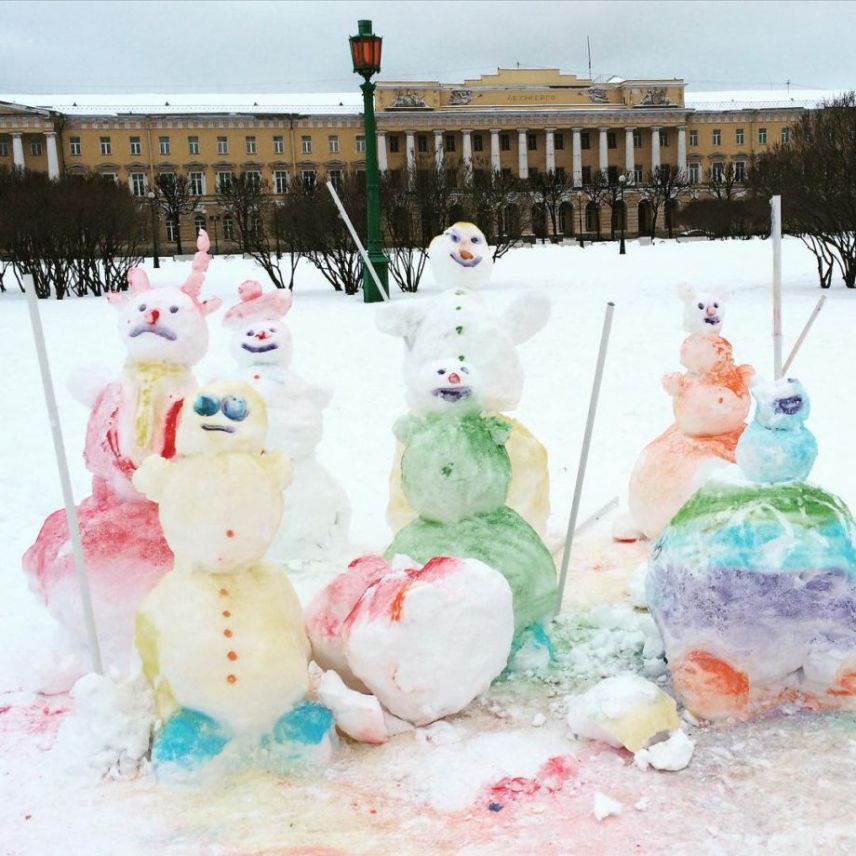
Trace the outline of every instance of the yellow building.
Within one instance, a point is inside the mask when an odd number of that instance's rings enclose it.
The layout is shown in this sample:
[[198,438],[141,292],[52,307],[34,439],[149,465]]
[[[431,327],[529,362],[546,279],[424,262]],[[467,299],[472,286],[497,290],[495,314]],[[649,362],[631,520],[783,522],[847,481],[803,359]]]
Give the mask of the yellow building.
[[[632,185],[644,183],[655,168],[667,164],[686,173],[702,194],[710,174],[732,162],[739,182],[752,155],[786,138],[789,127],[810,104],[771,94],[765,101],[694,102],[682,80],[587,80],[555,70],[502,69],[455,85],[436,82],[378,82],[376,100],[380,168],[402,176],[432,162],[443,169],[506,170],[524,178],[538,172],[563,172],[574,189],[587,184],[596,171],[628,177],[626,227],[631,234],[646,226],[644,204]],[[233,97],[233,104],[205,96],[178,96],[158,105],[132,103],[132,97],[78,103],[68,96],[50,98],[28,97],[27,101],[49,100],[48,106],[24,106],[21,96],[0,102],[0,164],[45,171],[50,175],[92,170],[126,183],[131,193],[144,199],[159,173],[185,173],[199,199],[198,211],[179,226],[186,239],[201,225],[220,227],[220,236],[228,242],[233,228],[217,208],[216,186],[238,172],[256,172],[277,195],[286,193],[290,183],[364,168],[365,144],[358,92],[344,95]],[[570,188],[559,216],[563,233],[608,231],[609,209],[586,212],[586,195]],[[165,238],[172,238],[175,224],[165,224]]]

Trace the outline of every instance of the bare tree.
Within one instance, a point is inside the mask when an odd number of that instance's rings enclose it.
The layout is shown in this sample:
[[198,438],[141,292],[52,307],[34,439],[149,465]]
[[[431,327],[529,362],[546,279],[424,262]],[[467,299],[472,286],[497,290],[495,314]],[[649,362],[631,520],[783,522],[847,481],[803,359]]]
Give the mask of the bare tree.
[[[626,227],[626,220],[627,204],[624,197],[627,187],[631,185],[633,174],[632,172],[627,172],[613,179],[611,176],[607,175],[607,191],[604,198],[605,203],[610,207],[611,215],[610,220],[611,240],[615,240],[615,236],[617,225],[617,214],[620,204],[624,206],[625,229]],[[620,182],[623,177],[624,183]]]
[[531,197],[536,205],[540,205],[545,212],[550,222],[552,237],[557,238],[559,234],[558,221],[559,206],[566,198],[572,187],[572,183],[563,169],[558,171],[538,172],[529,177],[528,186]]
[[607,201],[610,195],[610,185],[606,174],[600,170],[596,170],[593,174],[589,181],[582,184],[581,189],[583,195],[588,201],[585,207],[588,210],[589,205],[593,205],[596,212],[596,233],[599,239],[601,233],[600,220],[600,210]]
[[728,161],[727,163],[714,165],[708,168],[706,172],[708,191],[718,199],[722,199],[731,200],[737,189],[736,171],[733,161]]
[[182,215],[191,213],[197,208],[198,197],[192,193],[192,187],[186,175],[180,175],[173,173],[162,173],[155,178],[155,197],[152,203],[158,207],[165,217],[173,222],[175,226],[176,244],[176,255],[182,255],[182,248],[180,227]]
[[483,163],[477,162],[469,192],[471,209],[475,220],[486,236],[489,245],[494,247],[493,260],[500,258],[512,248],[521,243],[526,222],[521,211],[521,203],[525,196],[525,188],[520,179],[509,172],[481,168]]
[[673,236],[674,219],[672,215],[673,208],[682,194],[691,186],[686,172],[665,163],[649,172],[647,182],[639,188],[640,196],[647,201],[651,209],[651,224],[650,237],[654,237],[656,233],[656,226],[659,212],[661,208],[665,208],[665,216],[669,237]]

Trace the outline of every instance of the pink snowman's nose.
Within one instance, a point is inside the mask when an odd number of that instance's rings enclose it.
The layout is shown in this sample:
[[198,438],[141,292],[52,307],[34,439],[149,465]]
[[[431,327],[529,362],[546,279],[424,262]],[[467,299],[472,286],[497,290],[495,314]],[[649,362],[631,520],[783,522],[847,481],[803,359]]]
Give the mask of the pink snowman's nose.
[[265,331],[260,331],[260,332],[256,334],[256,338],[260,340],[264,340],[264,339],[268,338],[268,333]]
[[461,379],[459,374],[453,372],[448,375],[448,379],[451,384],[459,384]]
[[150,309],[146,314],[145,318],[147,323],[152,325],[156,324],[158,320],[161,312],[157,309]]
[[715,316],[717,313],[715,308],[711,306],[707,306],[709,307],[706,307],[706,312],[708,316]]

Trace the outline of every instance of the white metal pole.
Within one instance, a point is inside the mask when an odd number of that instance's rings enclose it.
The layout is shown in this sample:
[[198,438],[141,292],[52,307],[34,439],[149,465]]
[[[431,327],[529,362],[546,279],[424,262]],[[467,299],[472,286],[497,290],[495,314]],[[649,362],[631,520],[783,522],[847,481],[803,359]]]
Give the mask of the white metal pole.
[[782,279],[781,260],[782,238],[781,207],[781,196],[777,195],[771,198],[771,233],[773,253],[773,336],[774,358],[774,375],[776,379],[780,378],[783,372],[782,359],[782,320],[781,291]]
[[389,301],[390,298],[382,284],[360,239],[331,181],[327,181],[326,185],[330,192],[343,220],[345,223],[382,297],[383,301]]
[[614,302],[609,302],[606,307],[592,390],[578,468],[571,510],[567,529],[558,587],[558,599],[556,607],[556,614],[560,611],[562,602],[579,509],[583,485],[601,384],[614,309]]
[[66,512],[68,530],[74,557],[91,660],[94,671],[102,675],[103,669],[85,563],[78,521],[54,390],[36,293],[32,275],[23,277],[27,298],[30,320],[34,338],[47,410],[51,427],[53,443]]
[[782,374],[786,373],[789,369],[798,352],[809,332],[817,316],[825,303],[826,297],[825,294],[820,297],[802,330],[782,368]]

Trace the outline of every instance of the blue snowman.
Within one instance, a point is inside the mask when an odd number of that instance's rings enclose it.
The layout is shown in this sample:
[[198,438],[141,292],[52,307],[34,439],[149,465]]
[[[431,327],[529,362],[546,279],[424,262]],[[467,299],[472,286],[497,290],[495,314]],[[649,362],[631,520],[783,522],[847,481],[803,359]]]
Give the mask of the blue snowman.
[[818,449],[815,437],[803,424],[810,414],[809,398],[802,384],[796,378],[782,378],[772,382],[757,382],[752,385],[752,393],[757,402],[754,420],[743,433],[736,449],[736,461],[747,478],[758,483],[778,483],[804,480],[808,475],[816,458]]

